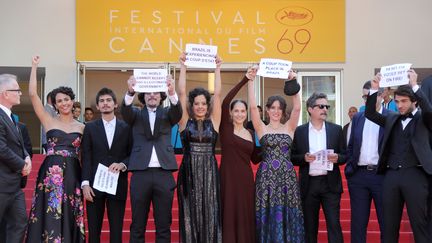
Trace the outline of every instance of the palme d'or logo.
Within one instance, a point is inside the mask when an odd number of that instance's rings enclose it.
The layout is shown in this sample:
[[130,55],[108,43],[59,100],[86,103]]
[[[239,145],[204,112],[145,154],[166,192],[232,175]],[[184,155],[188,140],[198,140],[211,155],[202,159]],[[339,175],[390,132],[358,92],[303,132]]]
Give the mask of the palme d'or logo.
[[312,21],[313,17],[313,12],[308,9],[301,7],[295,6],[291,6],[289,7],[285,7],[279,10],[275,15],[276,20],[280,23],[287,26],[301,26],[306,24]]

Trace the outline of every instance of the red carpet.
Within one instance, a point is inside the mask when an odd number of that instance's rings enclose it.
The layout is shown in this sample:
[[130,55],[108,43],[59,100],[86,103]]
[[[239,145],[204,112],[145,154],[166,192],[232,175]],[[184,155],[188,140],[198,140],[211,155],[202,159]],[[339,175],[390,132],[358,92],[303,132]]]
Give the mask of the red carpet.
[[[350,204],[348,191],[345,178],[343,175],[343,181],[344,191],[341,202],[341,223],[345,240],[345,242],[350,242]],[[44,157],[43,155],[35,155],[33,159],[33,170],[29,177],[28,183],[25,189],[27,208],[29,211],[35,185],[35,181],[37,176],[37,172]],[[374,208],[371,212],[368,230],[367,243],[378,243],[380,238],[379,229]],[[404,213],[400,231],[400,241],[398,242],[405,243],[414,242],[414,239],[411,230],[406,212]],[[174,199],[172,233],[172,242],[179,242],[178,225],[178,219],[177,196],[175,195]],[[126,212],[124,221],[123,242],[129,242],[129,228],[131,221],[131,211],[129,197],[128,198]],[[147,228],[146,239],[147,242],[155,242],[155,228],[152,216],[150,216]],[[319,238],[319,242],[327,242],[327,236],[324,216],[321,211],[320,219]],[[109,242],[109,231],[107,218],[106,220],[105,218],[102,235],[102,242]],[[177,156],[178,163],[180,164],[181,160],[181,156]],[[258,166],[253,166],[255,172]],[[177,178],[177,172],[173,175]],[[217,157],[219,161],[221,157]]]

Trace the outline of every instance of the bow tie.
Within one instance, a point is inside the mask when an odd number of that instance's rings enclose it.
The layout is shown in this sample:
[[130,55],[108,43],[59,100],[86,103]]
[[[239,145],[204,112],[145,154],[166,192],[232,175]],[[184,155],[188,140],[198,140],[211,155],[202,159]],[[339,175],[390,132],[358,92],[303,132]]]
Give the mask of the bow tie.
[[404,121],[408,118],[413,118],[414,116],[410,111],[409,113],[404,115],[400,115],[401,120]]

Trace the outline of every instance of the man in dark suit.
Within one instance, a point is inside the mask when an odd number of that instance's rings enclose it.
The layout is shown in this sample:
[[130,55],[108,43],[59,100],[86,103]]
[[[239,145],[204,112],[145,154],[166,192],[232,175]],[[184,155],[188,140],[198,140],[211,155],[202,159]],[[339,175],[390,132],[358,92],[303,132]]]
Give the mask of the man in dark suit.
[[348,117],[350,118],[350,122],[345,125],[342,130],[343,132],[344,141],[346,141],[346,145],[348,145],[349,140],[351,131],[352,124],[352,120],[354,116],[358,111],[357,107],[351,106],[348,111]]
[[[293,163],[300,166],[300,186],[305,224],[305,228],[306,242],[311,243],[317,242],[318,229],[319,223],[319,212],[321,204],[325,213],[328,235],[328,241],[334,243],[339,242],[343,242],[343,237],[340,222],[340,205],[341,193],[343,192],[341,176],[339,166],[345,163],[345,143],[343,137],[341,126],[326,121],[329,107],[326,94],[321,93],[313,93],[306,102],[307,110],[310,116],[310,122],[302,125],[297,128],[294,135],[292,158]],[[335,151],[327,155],[327,160],[333,164],[333,170],[317,170],[309,165],[317,159],[314,154],[318,151],[332,149]]]
[[130,229],[130,242],[145,242],[145,235],[150,203],[153,205],[153,212],[156,228],[156,242],[160,243],[164,242],[169,243],[171,239],[172,205],[175,187],[176,185],[172,173],[178,169],[177,163],[174,154],[174,149],[170,142],[171,134],[171,128],[178,123],[182,115],[182,110],[174,86],[172,78],[168,77],[167,85],[168,87],[168,94],[171,105],[163,108],[162,103],[167,96],[165,92],[140,93],[138,96],[139,101],[145,106],[141,109],[132,107],[132,103],[135,93],[134,88],[136,81],[132,76],[128,81],[128,91],[121,109],[121,113],[126,122],[133,128],[133,148],[130,157],[130,161],[128,166],[128,170],[133,172],[131,179],[130,186],[132,213],[132,221]]
[[[371,201],[373,199],[381,232],[381,239],[383,239],[383,211],[382,186],[383,176],[377,173],[380,145],[383,139],[384,129],[379,127],[378,125],[365,118],[364,112],[359,112],[352,118],[352,129],[346,156],[347,162],[345,169],[345,174],[347,179],[350,198],[351,210],[351,243],[366,243],[367,226],[369,220]],[[381,95],[385,89],[380,89],[378,95],[376,106],[376,110],[385,116],[389,111],[381,106],[383,98]]]
[[421,89],[425,96],[426,97],[428,98],[431,103],[432,103],[432,76],[430,76],[428,77],[422,81],[421,85]]
[[[377,96],[376,90],[378,90],[380,78],[380,73],[372,80],[372,87],[366,103],[366,118],[385,128],[378,166],[378,173],[384,173],[383,188],[384,220],[384,242],[393,243],[398,241],[400,224],[403,208],[405,201],[416,243],[432,242],[431,233],[428,229],[428,207],[429,185],[428,180],[432,172],[432,151],[430,141],[430,132],[432,128],[432,106],[417,85],[417,74],[411,69],[408,73],[410,84],[398,87],[394,94],[400,115],[396,113],[390,113],[385,116],[375,111],[375,107]],[[421,107],[421,111],[417,108],[417,104]]]
[[[110,229],[110,242],[121,243],[122,241],[123,222],[128,186],[127,168],[132,142],[132,136],[130,127],[127,123],[116,118],[114,111],[117,107],[117,100],[113,91],[107,88],[103,88],[96,94],[96,107],[101,113],[101,118],[87,123],[84,130],[82,142],[82,182],[83,194],[86,200],[87,215],[88,221],[89,243],[99,243],[105,208],[106,205]],[[116,173],[120,173],[117,188],[115,195],[109,194],[105,192],[101,192],[96,189],[92,188],[96,172],[99,164],[107,166],[109,170]]]
[[24,142],[15,122],[11,117],[11,108],[15,105],[20,104],[20,97],[22,93],[16,79],[16,75],[2,74],[0,77],[0,221],[4,220],[7,226],[6,233],[6,241],[13,243],[22,243],[27,223],[25,200],[24,194],[21,188],[21,182],[22,176],[27,176],[31,170],[31,159],[24,147]]

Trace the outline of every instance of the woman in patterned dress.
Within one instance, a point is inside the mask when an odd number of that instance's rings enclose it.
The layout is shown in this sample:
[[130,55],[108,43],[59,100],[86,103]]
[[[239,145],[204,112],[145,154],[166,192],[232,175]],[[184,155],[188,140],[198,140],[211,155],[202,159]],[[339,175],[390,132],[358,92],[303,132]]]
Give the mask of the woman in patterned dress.
[[[180,59],[181,66],[178,87],[179,99],[183,110],[183,114],[179,124],[179,130],[181,135],[184,152],[182,163],[179,169],[177,184],[177,191],[179,207],[179,227],[181,242],[194,243],[222,243],[222,227],[221,222],[219,172],[215,155],[215,148],[221,117],[221,79],[220,74],[221,60],[216,56],[215,85],[215,89],[211,107],[210,102],[211,97],[209,92],[202,88],[196,88],[190,91],[188,100],[186,94],[186,77],[185,54],[181,54]],[[189,103],[189,112],[186,112],[187,108],[187,103]]]
[[32,58],[32,66],[29,87],[29,93],[34,110],[47,133],[47,155],[39,170],[32,204],[30,212],[26,242],[67,242],[78,243],[85,242],[83,202],[81,188],[80,189],[81,167],[78,158],[82,132],[84,128],[83,124],[73,119],[72,110],[73,103],[75,96],[71,88],[67,87],[60,87],[53,90],[51,97],[53,104],[59,115],[56,117],[51,117],[45,110],[40,98],[37,93],[36,71],[40,60],[38,56]]
[[[265,107],[268,114],[270,122],[267,126],[261,121],[256,103],[254,91],[254,78],[250,78],[248,86],[248,92],[251,111],[251,116],[253,125],[256,131],[262,147],[262,161],[258,169],[256,177],[256,242],[276,242],[280,243],[285,242],[304,242],[304,226],[299,187],[297,177],[291,160],[290,162],[292,138],[299,119],[301,108],[300,97],[298,93],[292,96],[293,108],[289,120],[284,123],[286,112],[286,101],[280,96],[273,96],[269,97]],[[290,71],[288,80],[294,80],[296,76],[295,72]],[[256,75],[257,66],[253,68],[253,76]]]

